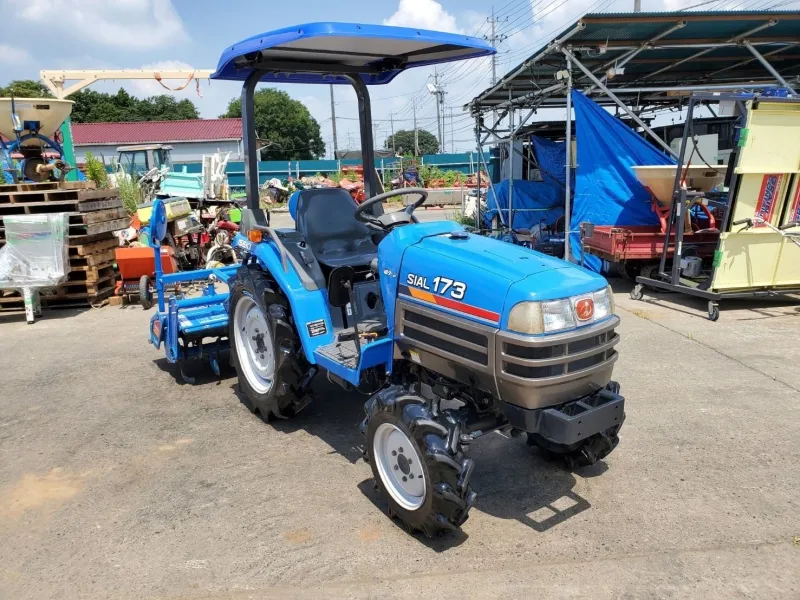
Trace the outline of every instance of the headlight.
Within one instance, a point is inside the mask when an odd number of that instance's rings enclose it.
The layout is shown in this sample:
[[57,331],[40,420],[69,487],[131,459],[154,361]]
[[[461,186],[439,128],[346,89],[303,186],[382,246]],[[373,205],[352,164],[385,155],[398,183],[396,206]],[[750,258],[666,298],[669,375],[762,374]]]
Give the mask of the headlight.
[[593,293],[594,309],[594,316],[593,321],[597,321],[605,318],[615,313],[615,307],[613,293],[609,286],[604,289]]
[[509,315],[508,328],[512,331],[528,334],[538,334],[562,331],[589,324],[602,320],[613,314],[615,310],[613,295],[609,286],[601,290],[592,293],[579,295],[559,300],[540,302],[521,302],[514,306]]

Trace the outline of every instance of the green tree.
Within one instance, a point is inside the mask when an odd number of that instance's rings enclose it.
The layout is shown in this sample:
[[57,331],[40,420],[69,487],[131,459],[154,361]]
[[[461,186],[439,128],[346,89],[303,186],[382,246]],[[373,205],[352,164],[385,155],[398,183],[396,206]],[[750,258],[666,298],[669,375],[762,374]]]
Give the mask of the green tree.
[[0,86],[0,97],[8,97],[12,95],[22,98],[51,98],[53,97],[48,88],[40,82],[29,80],[14,80],[4,87]]
[[177,120],[198,119],[199,115],[198,111],[194,103],[187,99],[177,101],[172,95],[158,95],[139,101],[137,111],[140,120]]
[[195,119],[199,118],[199,114],[195,105],[188,99],[178,101],[170,95],[160,95],[142,99],[136,98],[120,87],[116,94],[109,94],[85,89],[70,95],[69,99],[75,101],[72,113],[72,122],[110,122]]
[[[260,151],[263,160],[293,160],[314,159],[324,155],[325,145],[321,137],[319,125],[302,102],[292,99],[286,92],[270,88],[256,90],[254,97],[255,127],[258,137],[270,143]],[[240,99],[236,98],[230,101],[226,112],[220,118],[240,118],[242,114]]]
[[[385,144],[385,148],[390,149],[394,147],[399,154],[413,154],[415,149],[414,130],[399,130],[392,136],[387,137]],[[425,129],[417,129],[419,152],[420,155],[431,154],[435,154],[439,151],[439,146],[437,138]]]

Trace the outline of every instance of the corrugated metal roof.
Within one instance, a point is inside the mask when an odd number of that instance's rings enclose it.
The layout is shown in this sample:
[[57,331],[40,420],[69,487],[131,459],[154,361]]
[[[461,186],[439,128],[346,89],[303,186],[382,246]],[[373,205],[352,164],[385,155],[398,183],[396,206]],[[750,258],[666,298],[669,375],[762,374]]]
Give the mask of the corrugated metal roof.
[[110,123],[72,123],[73,142],[77,145],[108,144],[135,144],[204,141],[242,140],[242,121],[238,118],[227,118],[223,119],[202,119],[171,121],[154,121]]
[[[645,13],[600,13],[586,14],[539,48],[502,78],[497,85],[487,89],[472,101],[484,108],[508,102],[510,90],[512,98],[518,98],[556,84],[555,73],[566,68],[566,59],[558,48],[551,45],[569,32],[581,28],[563,45],[572,47],[576,58],[599,77],[620,58],[644,45],[644,49],[625,65],[624,74],[615,76],[609,89],[631,86],[675,86],[774,79],[744,46],[730,41],[743,35],[787,78],[796,78],[800,73],[800,11],[674,11]],[[575,80],[584,87],[589,80],[575,68]],[[552,96],[546,104],[559,103]]]

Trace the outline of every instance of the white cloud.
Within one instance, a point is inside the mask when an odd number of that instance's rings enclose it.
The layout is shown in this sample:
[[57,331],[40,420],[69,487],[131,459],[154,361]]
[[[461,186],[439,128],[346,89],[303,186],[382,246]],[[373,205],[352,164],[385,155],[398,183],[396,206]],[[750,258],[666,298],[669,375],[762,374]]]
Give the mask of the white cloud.
[[116,0],[112,2],[105,0],[9,0],[15,11],[15,17],[35,25],[44,26],[49,33],[61,33],[86,42],[138,51],[151,49],[187,41],[189,37],[181,19],[170,0]]
[[31,55],[24,49],[8,45],[9,44],[0,43],[0,64],[17,64],[31,60]]
[[463,33],[462,29],[457,26],[456,17],[446,11],[437,0],[400,0],[398,8],[389,18],[384,20],[384,25],[400,26],[458,33]]

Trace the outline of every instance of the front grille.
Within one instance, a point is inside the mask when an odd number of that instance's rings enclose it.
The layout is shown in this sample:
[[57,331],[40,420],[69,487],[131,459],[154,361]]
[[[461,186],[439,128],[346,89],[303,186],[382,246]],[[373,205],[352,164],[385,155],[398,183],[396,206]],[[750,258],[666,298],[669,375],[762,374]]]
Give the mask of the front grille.
[[406,310],[404,314],[405,321],[416,325],[454,337],[462,339],[473,344],[488,348],[488,338],[483,334],[465,329],[461,327],[444,322],[438,319],[433,318],[414,312],[410,310]]
[[[548,346],[532,345],[503,341],[501,345],[503,354],[501,362],[503,372],[513,376],[529,379],[539,379],[570,374],[597,366],[615,357],[616,352],[606,345],[615,341],[617,337],[614,329],[574,341],[563,342]],[[590,354],[571,360],[569,358],[586,352]],[[596,347],[597,353],[591,353]]]
[[597,354],[575,361],[569,362],[567,366],[569,372],[575,372],[589,368],[601,363],[605,360],[605,352]]
[[564,355],[566,348],[565,344],[541,347],[529,346],[522,346],[510,343],[505,344],[505,352],[507,355],[525,359],[546,359],[558,357]]
[[535,367],[520,365],[513,363],[505,363],[505,372],[511,375],[525,378],[536,379],[562,375],[564,372],[564,365],[556,365],[541,367]]
[[[582,352],[601,345],[605,343],[607,339],[607,333],[604,333],[597,336],[593,336],[585,339],[570,343],[568,346],[568,353],[571,354]],[[610,333],[613,338],[613,329]]]
[[402,333],[404,338],[451,354],[481,365],[489,365],[489,338],[484,334],[454,325],[432,317],[427,316],[405,308],[403,312],[403,324]]

